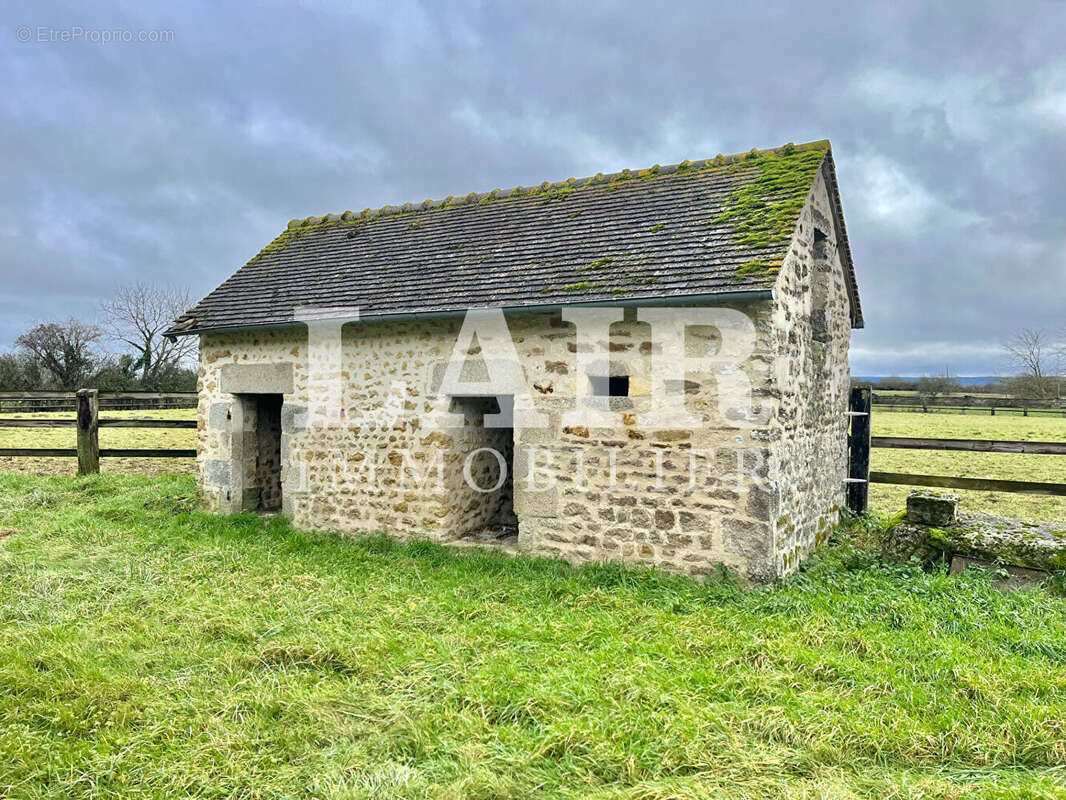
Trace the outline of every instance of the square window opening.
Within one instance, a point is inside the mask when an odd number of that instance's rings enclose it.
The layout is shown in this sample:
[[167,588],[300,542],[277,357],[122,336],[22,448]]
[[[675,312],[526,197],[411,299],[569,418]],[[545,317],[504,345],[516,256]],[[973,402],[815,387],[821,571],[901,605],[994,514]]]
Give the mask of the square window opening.
[[593,376],[589,376],[590,387],[592,395],[600,397],[628,397],[630,380],[629,375],[597,376]]

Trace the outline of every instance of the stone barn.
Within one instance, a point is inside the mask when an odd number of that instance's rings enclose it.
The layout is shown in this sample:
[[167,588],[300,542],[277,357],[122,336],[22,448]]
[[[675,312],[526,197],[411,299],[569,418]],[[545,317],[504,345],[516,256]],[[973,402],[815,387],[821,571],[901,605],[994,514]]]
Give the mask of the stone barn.
[[298,220],[172,326],[167,335],[200,338],[198,462],[201,501],[209,510],[279,512],[303,528],[489,545],[581,563],[614,560],[703,575],[726,566],[753,583],[788,574],[829,535],[845,492],[850,331],[863,323],[829,142],[824,141],[679,164]]

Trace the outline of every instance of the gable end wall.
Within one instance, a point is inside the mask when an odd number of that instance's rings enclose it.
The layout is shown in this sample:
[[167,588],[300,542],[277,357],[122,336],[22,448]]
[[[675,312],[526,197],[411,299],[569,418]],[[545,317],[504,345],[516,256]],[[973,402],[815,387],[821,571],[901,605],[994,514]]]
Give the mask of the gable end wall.
[[[844,502],[847,461],[848,401],[850,390],[849,348],[851,333],[851,312],[844,271],[837,249],[838,233],[834,228],[832,206],[823,173],[819,172],[798,222],[793,241],[777,279],[773,321],[776,349],[774,374],[779,396],[777,453],[774,463],[775,484],[779,487],[778,507],[774,522],[774,546],[778,576],[793,573],[812,550],[824,543],[835,525]],[[816,338],[812,317],[819,280],[824,288],[825,327],[821,342]],[[815,228],[828,234],[823,259],[815,258]]]

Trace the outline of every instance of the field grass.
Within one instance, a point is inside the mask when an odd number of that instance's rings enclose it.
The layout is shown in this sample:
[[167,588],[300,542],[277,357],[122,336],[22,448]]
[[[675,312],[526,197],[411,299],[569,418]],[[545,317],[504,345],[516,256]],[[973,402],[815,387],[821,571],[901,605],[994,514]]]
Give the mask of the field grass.
[[[874,449],[872,453],[872,469],[876,471],[1066,483],[1066,457],[1051,455],[983,453]],[[927,438],[992,439],[1025,441],[1066,441],[1066,419],[1005,416],[981,416],[966,414],[929,414],[875,410],[873,416],[873,435]],[[1056,521],[1066,520],[1066,498],[1048,496],[969,491],[959,491],[962,510],[1032,519]],[[871,489],[871,507],[883,512],[894,512],[904,507],[909,487],[872,484]]]
[[[98,435],[101,448],[163,448],[196,449],[196,430],[139,429],[102,427]],[[0,427],[0,447],[13,448],[75,448],[76,431],[73,427],[50,429]],[[152,459],[106,458],[101,460],[101,470],[105,473],[157,475],[169,473],[182,474],[195,474],[195,463],[194,459]],[[0,471],[34,474],[70,475],[77,471],[76,458],[46,458],[0,457]],[[100,419],[196,419],[196,409],[153,409],[132,411],[100,411]],[[39,419],[74,419],[74,413],[67,412],[18,413],[4,412],[0,417]]]
[[133,797],[320,798],[859,798],[1053,797],[1066,795],[1066,602],[1042,589],[1004,594],[981,572],[955,576],[881,564],[840,535],[799,576],[785,584],[754,591],[617,567],[574,569],[558,562],[447,550],[423,543],[399,545],[381,536],[351,540],[292,531],[281,518],[217,517],[194,511],[192,479],[103,476],[79,478],[0,476],[0,796],[44,798]]

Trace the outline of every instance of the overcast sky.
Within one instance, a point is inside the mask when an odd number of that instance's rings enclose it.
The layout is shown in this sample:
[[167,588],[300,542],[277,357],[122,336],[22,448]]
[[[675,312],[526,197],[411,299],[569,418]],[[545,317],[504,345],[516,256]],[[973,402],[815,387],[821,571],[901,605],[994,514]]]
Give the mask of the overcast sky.
[[[640,167],[823,138],[831,138],[867,324],[852,340],[855,374],[920,374],[949,367],[956,375],[997,374],[1006,368],[998,343],[1021,326],[1055,329],[1066,322],[1066,1],[935,2],[670,3],[516,2],[453,3],[392,1],[371,6],[338,2],[172,4],[7,2],[0,32],[0,278],[0,351],[37,320],[95,316],[99,302],[117,285],[143,280],[188,285],[198,298],[213,288],[275,236],[291,218]],[[81,29],[101,40],[111,30],[159,41],[61,41]]]

